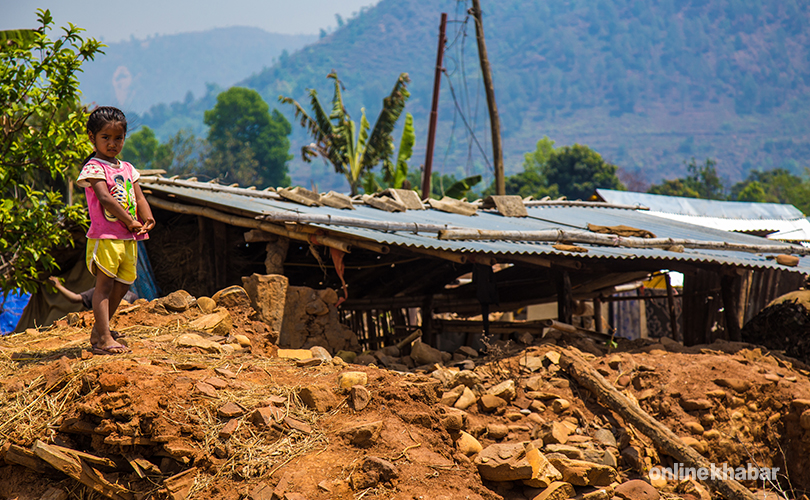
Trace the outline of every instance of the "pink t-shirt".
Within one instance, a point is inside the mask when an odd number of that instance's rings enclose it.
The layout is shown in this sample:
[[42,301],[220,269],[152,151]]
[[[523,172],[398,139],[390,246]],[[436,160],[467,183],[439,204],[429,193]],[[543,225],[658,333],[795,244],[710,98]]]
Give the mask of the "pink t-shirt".
[[85,188],[91,224],[87,234],[87,238],[98,239],[127,239],[142,240],[148,238],[148,234],[137,235],[127,229],[126,225],[103,207],[97,197],[88,179],[102,179],[106,181],[107,187],[113,198],[121,204],[124,209],[137,219],[137,207],[133,183],[139,179],[139,174],[129,162],[120,161],[117,166],[98,158],[93,158],[83,167],[77,180],[77,186]]

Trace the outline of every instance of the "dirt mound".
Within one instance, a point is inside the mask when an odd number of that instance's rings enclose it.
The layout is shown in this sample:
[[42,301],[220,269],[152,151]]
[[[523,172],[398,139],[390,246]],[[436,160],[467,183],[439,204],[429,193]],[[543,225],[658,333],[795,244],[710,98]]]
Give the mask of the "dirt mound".
[[[121,499],[172,498],[240,499],[391,498],[543,499],[548,498],[637,498],[627,491],[671,498],[708,498],[705,488],[693,480],[651,480],[650,471],[675,467],[676,461],[617,413],[604,407],[560,360],[560,353],[576,353],[618,390],[711,462],[736,467],[779,467],[782,472],[768,487],[797,497],[810,487],[810,374],[790,361],[751,345],[723,343],[687,348],[675,343],[628,342],[612,353],[583,337],[551,332],[535,346],[521,347],[496,342],[486,357],[466,347],[455,353],[438,353],[444,364],[420,365],[415,359],[433,354],[420,346],[407,356],[392,351],[364,354],[367,360],[387,360],[400,371],[346,363],[321,349],[280,351],[265,339],[269,333],[263,323],[253,321],[250,308],[235,301],[226,309],[233,325],[228,335],[202,328],[205,302],[175,312],[159,301],[121,308],[112,325],[125,336],[133,352],[119,356],[94,356],[87,351],[91,313],[79,313],[48,328],[0,339],[0,454],[7,465],[0,467],[0,498],[87,498],[91,491]],[[744,480],[751,490],[764,487],[762,482]]]

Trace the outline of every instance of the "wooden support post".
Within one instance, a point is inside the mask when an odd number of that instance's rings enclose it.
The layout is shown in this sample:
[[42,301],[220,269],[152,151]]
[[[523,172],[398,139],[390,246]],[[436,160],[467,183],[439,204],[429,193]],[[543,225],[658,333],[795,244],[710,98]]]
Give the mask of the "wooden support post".
[[368,330],[368,349],[375,350],[379,349],[379,344],[377,336],[377,328],[375,314],[375,310],[367,310],[366,313],[366,322]]
[[602,302],[601,297],[598,296],[593,299],[594,317],[594,327],[595,331],[601,333],[605,332],[602,315]]
[[205,294],[210,296],[218,290],[214,278],[214,260],[213,249],[209,242],[213,240],[212,229],[212,220],[198,214],[198,249],[199,255],[197,279],[200,285],[199,289]]
[[670,326],[674,340],[680,342],[684,339],[681,338],[675,311],[674,292],[671,282],[670,274],[665,272],[664,276],[667,292],[668,309],[670,322]]
[[739,301],[741,278],[735,274],[724,274],[721,279],[721,292],[722,296],[725,322],[729,340],[738,342],[742,340],[741,335],[741,326],[739,320]]
[[433,296],[431,295],[426,298],[421,309],[421,315],[422,321],[421,330],[423,334],[423,339],[428,345],[435,346],[436,342],[436,334],[433,323]]
[[228,246],[228,237],[227,233],[228,227],[225,223],[216,220],[212,222],[213,232],[214,270],[214,281],[216,289],[220,290],[224,288],[228,285],[227,280]]
[[569,273],[565,270],[556,270],[553,272],[557,293],[558,315],[558,321],[568,324],[572,324],[573,312],[573,299],[572,288]]

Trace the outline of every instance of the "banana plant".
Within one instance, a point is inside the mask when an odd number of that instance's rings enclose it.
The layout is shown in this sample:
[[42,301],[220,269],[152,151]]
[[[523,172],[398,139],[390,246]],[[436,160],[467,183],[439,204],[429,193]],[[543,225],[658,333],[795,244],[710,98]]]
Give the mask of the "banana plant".
[[300,103],[289,97],[279,96],[279,102],[293,106],[295,110],[295,117],[314,139],[312,143],[302,147],[302,158],[308,162],[319,156],[333,165],[336,172],[344,175],[349,183],[352,195],[356,194],[362,178],[375,166],[381,162],[390,164],[394,149],[392,133],[410,95],[406,87],[410,80],[406,73],[402,73],[398,78],[389,96],[384,98],[382,108],[373,128],[366,117],[365,108],[361,108],[361,119],[358,127],[344,107],[342,92],[343,86],[334,70],[326,77],[334,80],[334,91],[331,110],[328,114],[321,104],[316,90],[308,88],[310,115]]
[[415,142],[415,134],[413,124],[413,117],[410,113],[406,113],[404,126],[400,139],[396,163],[391,162],[390,159],[384,159],[382,169],[382,178],[369,171],[366,172],[363,179],[363,188],[366,193],[372,193],[380,191],[386,188],[392,188],[401,189],[407,179],[408,173],[408,162],[412,155]]

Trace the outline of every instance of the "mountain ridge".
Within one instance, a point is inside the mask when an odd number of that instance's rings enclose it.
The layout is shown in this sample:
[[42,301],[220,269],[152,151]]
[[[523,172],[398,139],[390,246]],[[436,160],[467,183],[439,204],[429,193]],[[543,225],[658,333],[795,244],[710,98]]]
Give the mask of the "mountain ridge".
[[188,100],[206,94],[209,85],[226,88],[271,64],[286,51],[293,51],[317,39],[317,35],[287,35],[267,32],[258,28],[238,26],[139,39],[112,43],[103,49],[105,53],[84,64],[80,87],[85,98],[91,102],[115,105],[127,110],[142,113],[158,103]]
[[[810,52],[810,2],[789,0],[776,4],[746,0],[639,1],[627,0],[521,2],[508,0],[484,5],[484,24],[502,124],[507,174],[520,172],[524,153],[533,149],[535,142],[546,134],[560,145],[584,142],[644,184],[683,175],[687,159],[713,157],[727,182],[740,180],[753,168],[783,167],[802,175],[810,145]],[[306,88],[316,88],[325,102],[332,96],[325,74],[335,69],[347,88],[344,94],[348,110],[357,121],[361,105],[374,117],[400,71],[411,75],[411,98],[405,110],[414,114],[417,138],[411,169],[423,162],[440,11],[449,11],[450,18],[435,162],[441,172],[457,175],[481,173],[491,178],[491,171],[462,123],[461,110],[483,149],[489,151],[485,103],[480,86],[474,28],[466,14],[467,3],[419,0],[407,3],[383,0],[337,30],[237,83],[258,90],[268,103],[292,118],[292,110],[279,107],[277,97],[281,94],[304,100]],[[326,174],[332,167],[300,163],[299,148],[308,138],[295,125],[293,182],[305,185],[312,181],[334,184]],[[156,129],[166,124],[145,113],[143,121]]]

